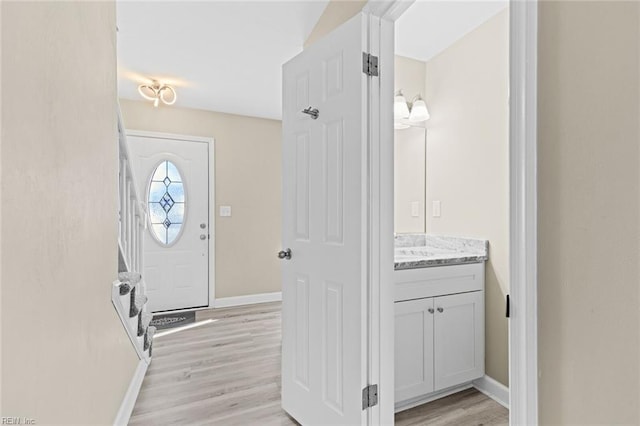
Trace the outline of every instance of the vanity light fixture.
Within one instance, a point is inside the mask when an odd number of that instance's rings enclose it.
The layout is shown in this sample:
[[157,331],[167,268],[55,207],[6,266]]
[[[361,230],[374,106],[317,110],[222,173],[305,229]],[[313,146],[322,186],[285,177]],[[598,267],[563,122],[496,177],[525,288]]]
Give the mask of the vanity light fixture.
[[153,102],[154,107],[158,107],[160,101],[166,105],[171,105],[176,102],[177,96],[174,88],[166,84],[160,84],[157,80],[152,80],[151,84],[143,84],[138,87],[138,91],[142,97]]
[[407,102],[401,90],[397,90],[399,91],[395,94],[394,103],[394,117],[396,120],[401,119],[406,119],[410,117],[410,112],[408,107]]
[[394,100],[394,129],[400,130],[409,128],[414,123],[419,123],[428,120],[430,117],[426,104],[419,94],[414,97],[410,108],[401,90],[398,90],[395,95]]
[[413,102],[409,118],[409,121],[414,122],[420,122],[427,121],[430,117],[425,101],[421,97],[420,95],[417,95]]

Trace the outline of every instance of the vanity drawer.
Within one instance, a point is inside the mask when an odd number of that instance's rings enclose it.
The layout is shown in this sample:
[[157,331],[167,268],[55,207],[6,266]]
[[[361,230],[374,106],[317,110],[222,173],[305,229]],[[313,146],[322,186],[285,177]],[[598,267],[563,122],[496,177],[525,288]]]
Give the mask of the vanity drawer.
[[484,290],[484,279],[485,265],[483,261],[482,263],[451,265],[423,268],[399,270],[394,271],[395,291],[395,302],[451,294]]

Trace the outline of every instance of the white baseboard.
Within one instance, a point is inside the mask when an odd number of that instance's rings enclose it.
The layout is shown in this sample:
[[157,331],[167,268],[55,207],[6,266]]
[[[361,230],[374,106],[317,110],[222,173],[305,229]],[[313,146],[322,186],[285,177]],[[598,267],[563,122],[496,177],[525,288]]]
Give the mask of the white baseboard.
[[473,381],[473,386],[478,390],[494,400],[509,410],[509,388],[489,376],[485,375],[485,376]]
[[214,308],[228,307],[273,302],[282,300],[282,292],[273,292],[271,293],[266,293],[249,295],[232,297],[220,298],[215,299],[214,304]]
[[395,406],[395,413],[398,413],[445,397],[462,391],[473,387],[473,384],[469,383],[464,383],[466,384],[456,386],[432,393],[396,403]]
[[128,425],[132,413],[144,378],[148,367],[146,360],[140,360],[135,371],[117,414],[116,418],[114,421],[114,426],[124,426]]

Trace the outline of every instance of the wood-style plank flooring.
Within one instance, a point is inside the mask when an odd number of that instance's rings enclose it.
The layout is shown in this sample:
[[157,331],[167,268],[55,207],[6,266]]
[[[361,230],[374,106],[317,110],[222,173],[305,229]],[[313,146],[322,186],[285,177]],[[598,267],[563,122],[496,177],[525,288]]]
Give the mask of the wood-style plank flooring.
[[487,426],[508,425],[508,410],[490,398],[473,388],[471,388],[452,395],[399,413],[395,417],[395,426],[421,425],[438,426],[451,425],[478,426],[482,425]]
[[[160,426],[165,425],[297,425],[280,407],[280,302],[248,306],[201,311],[196,314],[196,322],[212,319],[214,322],[154,339],[153,360],[147,372],[131,418],[130,425]],[[478,391],[472,389],[396,414],[396,425],[507,425],[508,411]]]

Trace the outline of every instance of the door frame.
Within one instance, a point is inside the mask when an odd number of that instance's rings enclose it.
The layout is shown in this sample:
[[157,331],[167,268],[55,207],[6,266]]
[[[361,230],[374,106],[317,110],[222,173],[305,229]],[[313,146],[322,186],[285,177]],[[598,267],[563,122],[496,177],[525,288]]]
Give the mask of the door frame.
[[[208,240],[209,245],[208,268],[208,305],[204,307],[173,310],[166,312],[175,313],[208,309],[214,307],[215,297],[215,239],[216,235],[215,222],[215,139],[211,137],[192,136],[168,133],[125,129],[126,136],[142,137],[180,141],[207,143],[209,155],[208,160],[208,199],[209,233],[210,237]],[[146,202],[146,195],[142,194],[145,198],[142,202]],[[147,229],[145,217],[145,231]]]
[[[510,0],[510,100],[509,134],[510,200],[510,291],[511,308],[509,326],[509,416],[511,425],[538,425],[537,304],[537,67],[538,0]],[[370,53],[379,57],[379,83],[371,85],[370,112],[370,137],[370,188],[371,198],[370,259],[369,270],[371,279],[370,330],[371,335],[370,376],[379,386],[380,405],[371,410],[370,424],[393,424],[394,357],[393,350],[394,332],[392,322],[379,321],[388,318],[393,308],[393,277],[389,275],[388,265],[393,264],[393,231],[393,145],[380,142],[393,140],[392,108],[394,88],[395,22],[416,0],[369,0],[363,10],[370,15],[369,44]]]

